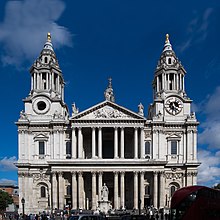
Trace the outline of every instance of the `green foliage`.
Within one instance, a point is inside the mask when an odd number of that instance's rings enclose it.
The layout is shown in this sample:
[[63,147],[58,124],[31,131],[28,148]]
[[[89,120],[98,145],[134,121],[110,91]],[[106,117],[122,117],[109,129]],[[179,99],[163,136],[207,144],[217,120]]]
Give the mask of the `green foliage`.
[[12,198],[7,192],[0,190],[0,212],[6,211],[5,210],[8,205],[8,204],[12,204],[13,203],[13,199]]

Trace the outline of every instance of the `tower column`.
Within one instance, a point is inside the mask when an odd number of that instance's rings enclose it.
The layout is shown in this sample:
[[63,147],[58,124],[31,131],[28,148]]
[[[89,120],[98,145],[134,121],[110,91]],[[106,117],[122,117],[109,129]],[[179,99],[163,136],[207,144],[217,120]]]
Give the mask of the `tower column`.
[[82,189],[83,185],[83,174],[80,170],[80,172],[78,172],[78,194],[79,198],[78,196],[79,202],[79,208],[83,209],[83,204],[84,206],[83,200],[84,196],[83,191],[83,187]]
[[116,126],[114,129],[114,158],[118,158],[118,129]]
[[72,171],[74,172],[71,172],[72,176],[72,209],[77,209],[77,183],[76,176],[76,172]]
[[98,158],[102,158],[102,129],[100,126],[98,129]]
[[141,207],[139,208],[143,209],[144,207],[144,197],[145,193],[144,186],[144,173],[142,170],[140,173],[140,193]]
[[80,126],[78,129],[78,158],[82,159],[82,143],[83,139],[82,136],[82,129]]
[[114,208],[117,209],[118,209],[118,172],[114,172]]
[[101,198],[101,193],[102,187],[103,183],[102,185],[103,179],[102,181],[103,173],[104,172],[99,172],[98,175],[98,191],[99,195],[98,196],[100,202]]
[[157,172],[153,172],[154,180],[154,201],[153,199],[154,207],[157,208],[158,208],[158,199],[157,201],[158,195],[158,189],[157,191],[158,187],[158,173]]
[[95,158],[96,154],[96,128],[94,127],[92,127],[92,158]]
[[59,209],[63,209],[64,207],[64,186],[63,173],[61,172],[58,173],[59,185]]
[[120,192],[121,202],[121,206],[124,210],[125,206],[125,172],[121,171],[123,172],[120,172],[120,184],[121,188]]
[[121,127],[121,135],[120,139],[121,137],[120,141],[121,145],[120,143],[121,151],[120,158],[124,158],[124,129],[125,128]]
[[136,126],[134,129],[134,158],[137,159],[138,157],[138,129]]
[[95,210],[96,208],[96,172],[92,172],[92,210]]
[[159,202],[160,200],[159,208],[163,208],[164,206],[164,188],[165,182],[164,184],[165,179],[164,176],[164,172],[160,172],[160,193],[159,194],[160,198]]
[[141,131],[140,136],[141,134],[140,141],[141,154],[141,158],[144,158],[145,149],[144,148],[144,129],[142,126]]
[[134,209],[138,209],[138,173],[136,170],[134,173]]
[[58,208],[57,201],[57,181],[56,172],[53,172],[52,175],[52,191],[53,201],[52,206],[53,210],[56,208]]
[[75,160],[76,156],[76,151],[77,149],[76,142],[77,144],[76,139],[76,132],[75,128],[72,128],[72,158],[74,158]]

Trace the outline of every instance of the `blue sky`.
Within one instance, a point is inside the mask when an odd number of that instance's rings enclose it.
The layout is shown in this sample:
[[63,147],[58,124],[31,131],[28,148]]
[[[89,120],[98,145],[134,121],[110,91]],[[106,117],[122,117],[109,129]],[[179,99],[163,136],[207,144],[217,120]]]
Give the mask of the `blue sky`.
[[166,33],[170,34],[170,41],[177,56],[187,71],[185,82],[187,95],[194,101],[193,107],[200,122],[198,134],[198,156],[202,164],[199,169],[198,183],[209,186],[220,182],[220,76],[220,37],[220,1],[209,1],[193,0],[178,1],[115,0],[83,0],[79,1],[73,0],[31,0],[9,1],[0,0],[0,64],[1,84],[0,88],[1,96],[0,133],[1,137],[0,148],[0,183],[12,183],[17,184],[17,171],[13,164],[17,159],[17,128],[14,122],[18,120],[19,112],[24,108],[22,99],[26,97],[30,90],[30,78],[29,69],[41,51],[46,40],[47,32],[51,32],[53,45],[66,82],[65,93],[65,100],[69,108],[74,101],[81,111],[104,100],[104,91],[108,84],[107,79],[111,75],[115,97],[118,104],[137,112],[137,107],[140,102],[144,105],[146,114],[149,105],[152,101],[152,82],[156,65],[163,48]]

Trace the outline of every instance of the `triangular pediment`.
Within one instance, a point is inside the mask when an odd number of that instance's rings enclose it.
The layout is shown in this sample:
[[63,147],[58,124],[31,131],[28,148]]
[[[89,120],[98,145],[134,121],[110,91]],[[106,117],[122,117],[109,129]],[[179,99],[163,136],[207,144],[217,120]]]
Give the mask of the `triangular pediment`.
[[37,134],[34,138],[34,140],[47,140],[48,138],[49,137],[44,134],[40,133],[41,134]]
[[134,112],[123,107],[118,105],[115,103],[109,101],[105,101],[103,102],[98,104],[73,116],[71,119],[90,120],[110,120],[108,119],[115,120],[121,120],[126,119],[124,120],[140,119],[144,120],[145,118],[142,116]]
[[173,133],[171,134],[166,138],[172,140],[178,139],[181,139],[181,135],[179,134]]

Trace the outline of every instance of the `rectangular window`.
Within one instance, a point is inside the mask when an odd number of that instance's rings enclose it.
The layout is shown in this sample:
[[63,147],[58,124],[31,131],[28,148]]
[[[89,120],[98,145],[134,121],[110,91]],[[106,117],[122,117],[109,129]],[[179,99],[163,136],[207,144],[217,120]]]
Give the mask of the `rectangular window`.
[[39,141],[39,155],[45,155],[45,142],[41,141]]
[[171,141],[171,155],[177,155],[177,141]]
[[69,142],[66,142],[66,157],[67,159],[71,158],[71,142],[67,141]]
[[146,141],[148,142],[145,142],[145,154],[150,154],[150,141]]

